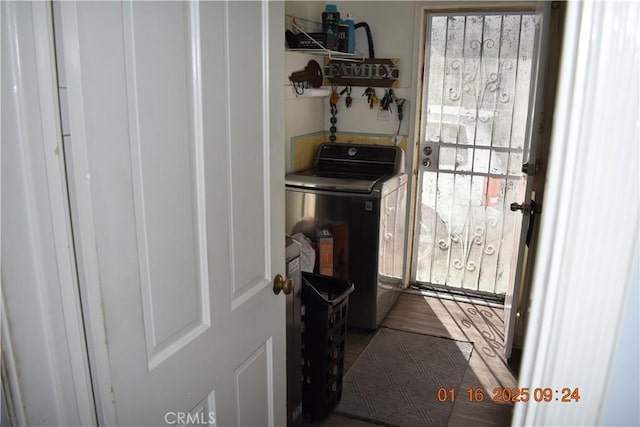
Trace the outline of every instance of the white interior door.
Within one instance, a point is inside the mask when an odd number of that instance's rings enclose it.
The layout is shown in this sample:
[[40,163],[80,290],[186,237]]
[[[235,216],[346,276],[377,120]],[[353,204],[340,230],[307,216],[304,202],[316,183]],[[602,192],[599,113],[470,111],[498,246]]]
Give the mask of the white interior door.
[[284,14],[282,3],[262,2],[137,2],[61,3],[61,19],[70,126],[72,208],[84,311],[98,419],[108,425],[162,425],[195,422],[223,425],[283,425],[285,421],[285,298],[274,295],[270,285],[275,274],[284,272],[284,193],[283,42]]

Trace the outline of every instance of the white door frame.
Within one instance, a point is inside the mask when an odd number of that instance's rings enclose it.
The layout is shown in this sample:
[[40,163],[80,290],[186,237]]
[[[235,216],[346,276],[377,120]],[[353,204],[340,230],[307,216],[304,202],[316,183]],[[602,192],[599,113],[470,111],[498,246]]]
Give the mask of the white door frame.
[[[626,301],[635,286],[637,290],[639,195],[638,185],[640,127],[639,122],[640,34],[637,27],[640,8],[635,2],[570,2],[568,6],[545,194],[545,205],[540,221],[538,256],[533,275],[530,315],[519,382],[522,387],[580,388],[580,402],[516,402],[512,425],[603,425],[611,400],[626,401],[627,412],[637,408],[638,389],[612,389],[619,350],[621,331],[632,322],[637,330],[638,313],[626,313],[631,321],[625,321],[625,312],[638,306],[637,301]],[[633,366],[626,366],[621,375],[632,375]],[[615,424],[638,423],[637,418]],[[618,413],[619,418],[630,414]]]
[[[114,400],[111,397],[111,375],[108,355],[106,329],[100,289],[97,248],[93,218],[93,211],[90,185],[91,179],[86,143],[74,145],[73,154],[74,175],[67,178],[74,181],[73,186],[77,201],[75,208],[77,233],[75,241],[81,254],[84,277],[80,280],[83,300],[87,346],[91,351],[89,362],[93,376],[94,398],[98,423],[102,425],[115,425],[117,420]],[[86,141],[83,99],[81,84],[72,84],[67,87],[69,117],[79,118],[70,123],[73,139],[77,141]],[[77,10],[75,2],[63,2],[60,6],[66,13],[61,13],[63,33],[63,46],[79,46]],[[64,57],[58,59],[66,62],[64,66],[67,82],[81,82],[82,73],[80,66],[79,49],[66,49]],[[82,170],[87,171],[83,175]]]
[[2,207],[3,254],[2,265],[2,341],[17,422],[23,424],[92,425],[96,423],[72,238],[62,141],[50,2],[2,2],[0,9],[2,16],[2,60],[5,73],[2,77],[2,87],[10,87],[14,91],[2,94],[2,151],[11,155],[3,166],[2,199],[4,203]]

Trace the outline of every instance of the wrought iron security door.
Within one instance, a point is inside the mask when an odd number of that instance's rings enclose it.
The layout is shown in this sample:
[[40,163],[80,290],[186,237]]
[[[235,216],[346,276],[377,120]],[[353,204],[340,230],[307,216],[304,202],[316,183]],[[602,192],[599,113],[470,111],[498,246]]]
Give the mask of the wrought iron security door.
[[414,248],[413,277],[418,284],[442,285],[474,291],[504,294],[515,269],[522,216],[509,211],[510,203],[522,200],[526,180],[520,169],[528,157],[528,134],[532,72],[536,34],[536,15],[532,12],[449,14],[429,14],[425,54],[423,101],[421,117],[419,180]]

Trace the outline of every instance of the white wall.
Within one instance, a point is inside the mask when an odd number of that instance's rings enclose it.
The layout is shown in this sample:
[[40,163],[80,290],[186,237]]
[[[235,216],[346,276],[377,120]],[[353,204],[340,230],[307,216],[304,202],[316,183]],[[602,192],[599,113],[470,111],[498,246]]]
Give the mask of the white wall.
[[285,162],[286,172],[291,172],[290,168],[293,162],[291,160],[291,147],[290,142],[292,137],[316,132],[324,130],[324,98],[300,97],[296,97],[288,77],[292,72],[299,71],[305,68],[309,60],[316,60],[319,64],[323,64],[318,56],[305,54],[297,52],[285,52],[285,79],[284,86],[286,103],[285,108],[286,125],[285,128]]
[[[291,172],[292,159],[290,142],[292,137],[313,133],[325,130],[324,121],[325,107],[323,98],[297,97],[292,93],[293,89],[288,78],[291,73],[304,69],[309,60],[316,60],[319,65],[323,67],[323,57],[316,55],[310,55],[297,52],[285,52],[285,97],[286,101],[285,112],[286,121],[285,132],[285,162],[286,172]],[[285,5],[285,14],[321,22],[321,13],[324,8],[324,2],[310,1],[297,1],[293,2],[287,1]],[[308,31],[319,29],[306,27],[307,23],[299,22]],[[287,28],[290,28],[288,18],[286,18]]]

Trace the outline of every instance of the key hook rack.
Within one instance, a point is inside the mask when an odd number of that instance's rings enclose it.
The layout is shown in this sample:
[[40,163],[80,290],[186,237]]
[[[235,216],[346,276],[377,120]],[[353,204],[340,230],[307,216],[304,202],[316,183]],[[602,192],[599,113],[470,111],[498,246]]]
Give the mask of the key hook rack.
[[320,65],[314,60],[310,60],[304,70],[293,72],[289,77],[289,79],[292,83],[296,91],[296,94],[301,95],[304,93],[304,89],[311,87],[314,88],[318,88],[322,86],[323,82],[323,74]]

